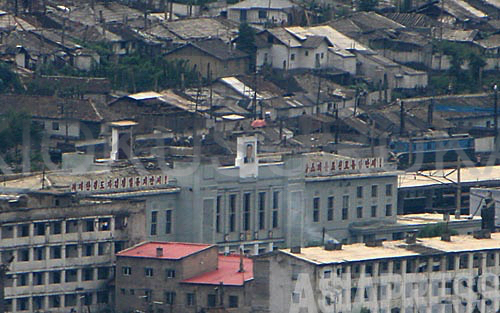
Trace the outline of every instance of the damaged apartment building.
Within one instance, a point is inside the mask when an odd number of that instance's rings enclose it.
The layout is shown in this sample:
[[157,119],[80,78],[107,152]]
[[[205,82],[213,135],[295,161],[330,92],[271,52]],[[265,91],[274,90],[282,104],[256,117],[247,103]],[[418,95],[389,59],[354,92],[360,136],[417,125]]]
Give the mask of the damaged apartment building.
[[113,293],[110,287],[114,277],[113,266],[116,252],[145,239],[144,217],[144,202],[97,199],[77,195],[73,193],[53,190],[8,190],[4,188],[0,197],[0,217],[1,223],[0,246],[2,263],[8,264],[9,270],[2,280],[5,292],[5,310],[9,312],[82,312],[82,308],[95,312],[108,308],[112,304]]

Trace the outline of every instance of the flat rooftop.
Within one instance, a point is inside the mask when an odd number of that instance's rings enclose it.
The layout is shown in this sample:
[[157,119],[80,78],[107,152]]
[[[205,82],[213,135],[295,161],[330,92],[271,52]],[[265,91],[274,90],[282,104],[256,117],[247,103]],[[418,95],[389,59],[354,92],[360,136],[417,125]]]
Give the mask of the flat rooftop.
[[[418,214],[397,215],[397,223],[401,225],[414,225],[431,224],[445,222],[443,218],[443,214],[435,213],[422,213]],[[455,218],[454,214],[450,214],[450,222],[464,222],[474,220],[480,221],[481,217],[477,215],[471,218],[468,216],[461,215],[463,216],[459,219]]]
[[[323,246],[313,247],[301,248],[301,253],[291,253],[290,249],[281,249],[280,252],[291,256],[314,264],[321,265],[362,261],[397,258],[427,255],[439,253],[452,253],[469,252],[481,250],[496,250],[500,249],[500,233],[492,233],[490,239],[476,239],[469,235],[453,236],[450,242],[442,241],[439,237],[427,238],[418,238],[415,245],[407,245],[404,240],[398,241],[389,241],[383,242],[382,246],[374,247],[369,247],[362,243],[347,245],[343,245],[341,250],[326,251]],[[422,251],[420,253],[415,251]]]
[[[439,170],[431,170],[415,172],[403,173],[398,176],[398,188],[406,188],[430,186],[437,185],[435,186],[450,184],[457,181],[457,171],[454,169],[443,169]],[[486,181],[500,181],[500,165],[495,166],[490,166],[476,167],[462,168],[460,174],[462,183],[472,183]]]
[[[132,257],[161,259],[178,260],[215,246],[216,245],[176,242],[143,242],[115,254],[118,256]],[[162,255],[158,257],[157,252],[158,247],[162,249]]]

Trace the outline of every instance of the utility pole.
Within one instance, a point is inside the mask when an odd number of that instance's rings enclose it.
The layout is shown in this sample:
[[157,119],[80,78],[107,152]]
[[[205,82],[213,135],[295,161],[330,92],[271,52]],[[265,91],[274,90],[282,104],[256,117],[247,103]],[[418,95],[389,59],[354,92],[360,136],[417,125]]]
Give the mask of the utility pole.
[[319,115],[320,100],[321,82],[321,70],[319,70],[318,73],[318,86],[317,90],[316,107],[316,114]]
[[254,90],[252,102],[252,107],[253,119],[256,120],[257,118],[257,70],[255,67],[254,78]]
[[461,163],[461,158],[459,155],[457,158],[457,185],[456,198],[456,202],[455,219],[460,219],[461,211]]
[[498,152],[498,86],[495,84],[493,88],[494,92],[494,146],[495,152]]

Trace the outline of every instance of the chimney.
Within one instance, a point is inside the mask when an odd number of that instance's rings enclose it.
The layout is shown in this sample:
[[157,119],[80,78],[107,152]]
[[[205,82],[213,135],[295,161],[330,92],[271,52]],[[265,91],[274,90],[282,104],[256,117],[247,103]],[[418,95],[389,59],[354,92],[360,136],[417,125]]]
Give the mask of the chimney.
[[416,244],[417,232],[415,231],[413,232],[408,232],[406,236],[406,241],[405,239],[406,244]]
[[404,133],[405,131],[405,115],[404,102],[398,99],[398,100],[400,103],[400,133],[401,137]]
[[239,257],[240,255],[239,271],[237,271],[241,273],[245,272],[244,268],[243,255],[243,250],[244,249],[240,248],[240,252]]
[[334,241],[332,240],[328,240],[325,245],[324,249],[327,251],[342,250],[342,244]]
[[163,248],[161,247],[157,247],[156,250],[156,257],[163,257]]
[[300,246],[296,246],[291,248],[291,253],[296,254],[300,254],[301,252],[301,248]]
[[434,102],[434,99],[432,98],[428,106],[427,119],[427,123],[429,128],[432,127],[433,121]]

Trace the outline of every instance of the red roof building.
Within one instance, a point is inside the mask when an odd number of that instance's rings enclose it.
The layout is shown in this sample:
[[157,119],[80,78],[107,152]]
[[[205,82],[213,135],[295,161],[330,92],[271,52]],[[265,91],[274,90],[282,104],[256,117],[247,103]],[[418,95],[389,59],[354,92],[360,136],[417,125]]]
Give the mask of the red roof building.
[[218,312],[222,311],[233,312],[249,312],[251,307],[250,299],[253,276],[253,259],[238,255],[222,255],[218,253],[218,247],[214,245],[190,243],[166,242],[144,242],[117,253],[115,295],[116,293],[116,312],[121,313],[137,311],[147,312],[159,310],[177,312]]

